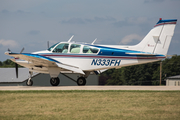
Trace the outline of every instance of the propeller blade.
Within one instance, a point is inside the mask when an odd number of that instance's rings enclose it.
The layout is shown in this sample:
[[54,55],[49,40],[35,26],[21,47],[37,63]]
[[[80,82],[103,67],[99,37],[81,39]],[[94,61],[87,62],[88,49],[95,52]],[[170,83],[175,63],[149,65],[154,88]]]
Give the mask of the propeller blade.
[[17,79],[18,77],[18,64],[16,62],[15,64],[16,76]]
[[11,51],[8,47],[8,52],[12,52]]
[[22,53],[24,51],[24,47],[23,47],[20,53]]

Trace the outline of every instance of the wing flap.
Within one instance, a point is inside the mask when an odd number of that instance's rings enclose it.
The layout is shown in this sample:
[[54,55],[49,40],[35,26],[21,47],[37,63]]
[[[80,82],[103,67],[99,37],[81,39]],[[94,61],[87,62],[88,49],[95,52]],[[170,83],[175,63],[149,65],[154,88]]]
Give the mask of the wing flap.
[[143,53],[127,53],[126,54],[134,55],[138,55],[151,56],[155,56],[155,54]]
[[72,66],[65,64],[60,63],[56,63],[57,66],[61,68],[65,69],[78,73],[85,75],[85,73],[80,69],[78,67]]

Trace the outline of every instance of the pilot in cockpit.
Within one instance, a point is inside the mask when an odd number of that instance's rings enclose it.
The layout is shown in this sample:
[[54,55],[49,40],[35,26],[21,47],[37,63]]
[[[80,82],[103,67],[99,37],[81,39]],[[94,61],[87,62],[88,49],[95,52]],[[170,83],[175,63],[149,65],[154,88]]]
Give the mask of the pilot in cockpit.
[[68,51],[68,47],[69,46],[65,45],[64,46],[62,53],[67,53]]

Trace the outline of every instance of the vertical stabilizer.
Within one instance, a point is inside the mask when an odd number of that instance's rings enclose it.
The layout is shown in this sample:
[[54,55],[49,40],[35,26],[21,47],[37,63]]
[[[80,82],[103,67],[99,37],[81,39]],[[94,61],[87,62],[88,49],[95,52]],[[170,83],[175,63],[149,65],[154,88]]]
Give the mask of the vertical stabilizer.
[[154,54],[160,54],[167,55],[168,50],[170,45],[171,40],[174,33],[174,31],[176,24],[177,20],[161,20],[157,23],[156,27],[163,26],[163,28],[160,36],[154,51]]
[[160,19],[156,25],[154,27],[145,37],[140,43],[135,46],[137,50],[144,52],[150,53],[153,54],[160,54],[167,55],[167,54],[171,40],[172,36],[173,36],[175,27],[176,25],[177,19],[167,20],[162,20],[160,17]]

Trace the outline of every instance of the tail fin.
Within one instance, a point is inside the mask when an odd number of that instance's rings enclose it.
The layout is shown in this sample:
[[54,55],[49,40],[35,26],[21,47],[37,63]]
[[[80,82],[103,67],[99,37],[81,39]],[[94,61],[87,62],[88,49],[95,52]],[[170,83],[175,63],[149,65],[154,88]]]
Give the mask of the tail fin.
[[167,55],[167,54],[172,37],[174,33],[174,30],[176,25],[177,19],[166,20],[162,20],[160,17],[160,19],[154,27],[145,37],[140,43],[135,46],[137,49],[143,51],[141,52],[145,52],[153,54],[160,54]]

